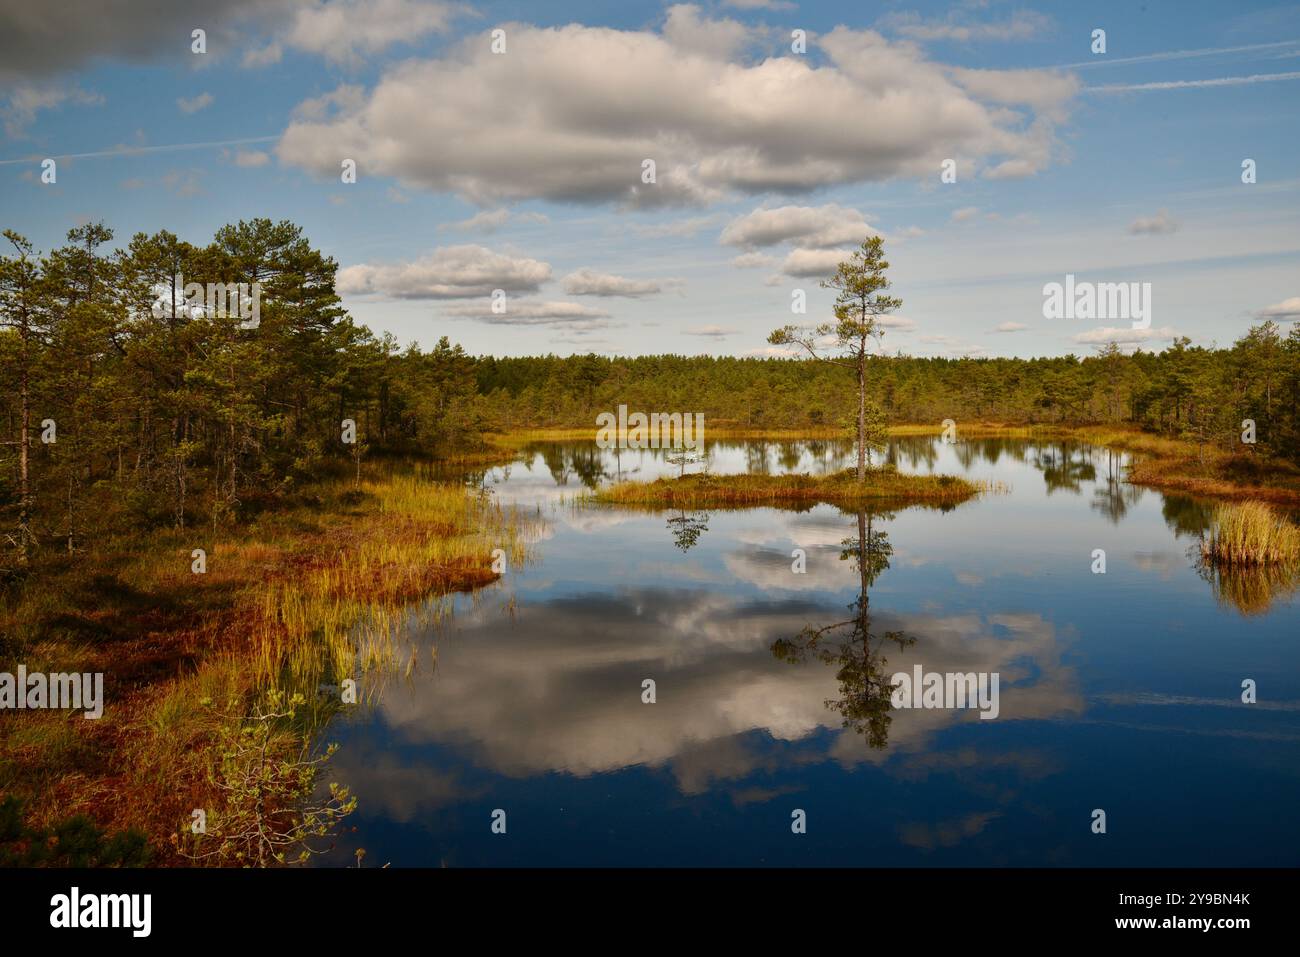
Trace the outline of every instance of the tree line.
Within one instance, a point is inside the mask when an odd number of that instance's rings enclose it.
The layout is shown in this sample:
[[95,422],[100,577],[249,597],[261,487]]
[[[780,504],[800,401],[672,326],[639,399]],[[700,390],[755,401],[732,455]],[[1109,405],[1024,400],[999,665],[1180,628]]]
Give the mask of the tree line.
[[[80,550],[89,536],[162,525],[219,524],[298,490],[337,464],[373,449],[437,451],[480,436],[475,360],[444,339],[432,350],[402,349],[391,336],[377,337],[348,318],[335,291],[336,262],[315,249],[293,223],[256,219],[222,227],[207,246],[193,245],[166,231],[134,235],[124,248],[111,249],[114,233],[99,222],[74,228],[61,248],[40,255],[26,238],[7,230],[0,271],[0,542],[6,546],[0,569],[26,563],[36,549]],[[211,297],[185,296],[189,283],[260,286],[260,313],[253,329],[243,316],[212,307]],[[343,441],[343,420],[353,420],[358,442],[350,448]]]
[[[1271,321],[1254,326],[1229,347],[1208,349],[1180,336],[1165,351],[1125,353],[1112,343],[1093,355],[1034,358],[920,358],[901,355],[872,355],[867,361],[867,396],[873,410],[889,423],[990,422],[1021,424],[1124,424],[1229,447],[1239,443],[1243,419],[1256,422],[1256,451],[1296,459],[1300,452],[1300,323],[1287,332]],[[490,416],[511,427],[590,426],[596,414],[622,403],[641,410],[702,411],[708,420],[755,428],[791,428],[847,425],[858,414],[855,370],[804,359],[746,358],[666,355],[623,358],[553,356],[479,359],[475,365],[479,392],[489,397]]]

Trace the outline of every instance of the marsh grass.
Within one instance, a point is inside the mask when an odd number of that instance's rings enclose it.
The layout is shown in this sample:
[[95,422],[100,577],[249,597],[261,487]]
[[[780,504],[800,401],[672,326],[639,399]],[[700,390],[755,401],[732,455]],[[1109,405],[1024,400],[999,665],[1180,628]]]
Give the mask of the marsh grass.
[[956,505],[981,492],[980,486],[954,476],[905,475],[887,469],[870,472],[865,482],[858,482],[851,471],[822,476],[802,474],[784,475],[742,474],[725,476],[699,473],[647,482],[624,482],[597,491],[589,496],[590,500],[606,504],[679,508],[717,508],[774,505],[808,505],[822,503],[841,505],[884,504],[901,507],[910,504]]
[[[101,671],[105,673],[104,718],[87,722],[78,712],[34,711],[0,713],[0,790],[25,796],[35,824],[48,824],[85,811],[110,830],[140,828],[167,863],[169,837],[188,822],[191,808],[210,807],[214,744],[229,725],[232,700],[251,708],[273,691],[302,693],[310,703],[295,726],[277,729],[274,744],[291,752],[338,711],[338,697],[316,692],[353,676],[364,696],[416,668],[415,651],[400,640],[406,624],[451,614],[450,593],[474,590],[495,580],[491,550],[502,548],[512,569],[528,561],[527,541],[541,519],[499,506],[490,495],[428,479],[429,470],[394,467],[355,487],[353,481],[324,482],[295,507],[261,515],[248,524],[220,529],[166,530],[96,543],[73,561],[54,555],[0,592],[0,670],[25,663],[30,671]],[[190,552],[198,546],[207,550],[207,574],[192,574]]]
[[1216,563],[1237,566],[1282,565],[1300,562],[1300,528],[1262,502],[1248,501],[1217,506],[1213,514],[1210,526],[1201,543],[1202,558]]

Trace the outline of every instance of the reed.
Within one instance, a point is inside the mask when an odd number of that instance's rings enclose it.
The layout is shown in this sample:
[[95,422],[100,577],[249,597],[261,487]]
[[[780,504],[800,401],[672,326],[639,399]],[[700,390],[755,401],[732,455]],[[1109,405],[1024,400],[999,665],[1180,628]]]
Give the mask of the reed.
[[1253,501],[1219,505],[1214,511],[1209,529],[1202,539],[1201,550],[1204,559],[1223,564],[1244,566],[1293,563],[1300,560],[1300,529],[1284,516],[1277,513],[1266,503]]

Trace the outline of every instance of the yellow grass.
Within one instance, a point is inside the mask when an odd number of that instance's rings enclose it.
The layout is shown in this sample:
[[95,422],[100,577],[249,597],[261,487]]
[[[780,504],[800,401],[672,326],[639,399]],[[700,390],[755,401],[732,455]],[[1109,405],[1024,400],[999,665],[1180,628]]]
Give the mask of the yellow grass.
[[693,508],[829,503],[840,505],[882,504],[899,507],[911,504],[953,505],[965,501],[981,491],[981,486],[956,477],[906,475],[884,470],[872,470],[861,484],[851,471],[826,476],[741,474],[722,476],[696,473],[676,478],[662,478],[652,482],[625,482],[596,491],[589,498],[602,503],[624,505]]
[[1203,557],[1214,562],[1232,565],[1290,564],[1300,560],[1300,529],[1287,518],[1276,513],[1265,503],[1254,501],[1220,505],[1215,509],[1210,527],[1202,541],[1201,549]]
[[[0,715],[0,792],[25,796],[38,825],[86,812],[111,831],[135,826],[146,833],[161,863],[182,863],[168,855],[168,836],[189,819],[189,810],[219,800],[206,781],[230,700],[252,703],[271,687],[302,692],[317,705],[309,719],[324,720],[339,705],[315,694],[323,686],[354,676],[362,689],[415,667],[414,651],[399,639],[410,615],[445,614],[448,592],[471,589],[494,580],[492,550],[502,549],[511,568],[527,561],[526,541],[537,518],[501,507],[488,495],[410,475],[389,474],[353,489],[350,482],[320,485],[313,504],[263,515],[253,524],[217,529],[165,530],[98,544],[71,563],[54,555],[30,581],[0,592],[1,666],[24,662],[31,671],[101,671],[105,673],[105,716],[96,722],[53,710]],[[207,550],[207,573],[192,574],[190,552],[198,546]]]

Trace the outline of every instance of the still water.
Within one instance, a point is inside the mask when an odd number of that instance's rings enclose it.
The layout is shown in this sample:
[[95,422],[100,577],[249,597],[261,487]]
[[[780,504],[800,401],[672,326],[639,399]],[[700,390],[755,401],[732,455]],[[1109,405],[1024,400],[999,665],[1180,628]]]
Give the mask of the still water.
[[[436,622],[413,612],[409,631],[423,667],[407,680],[390,681],[375,706],[329,727],[328,738],[341,744],[331,773],[360,798],[350,832],[326,862],[345,863],[364,846],[367,866],[599,865],[606,866],[1300,865],[1300,611],[1286,582],[1206,578],[1196,567],[1195,544],[1209,512],[1203,503],[1122,484],[1123,456],[1078,444],[1007,440],[944,443],[924,437],[896,440],[886,454],[902,472],[944,472],[1004,483],[1005,489],[945,511],[923,508],[859,514],[838,509],[645,512],[582,503],[578,493],[619,476],[644,479],[677,471],[656,452],[605,451],[590,443],[540,443],[523,450],[517,463],[470,477],[504,502],[539,509],[544,522],[529,561]],[[997,673],[1000,683],[999,715],[984,721],[975,709],[890,709],[888,677],[920,665],[925,672]],[[836,471],[852,454],[841,442],[712,442],[712,471]],[[1241,703],[1243,680],[1256,682],[1259,703]],[[1093,834],[1094,810],[1105,811],[1106,834]],[[505,811],[506,834],[492,833],[496,810]],[[1093,574],[1096,549],[1105,551],[1106,573]],[[645,679],[654,680],[655,703],[642,702]],[[798,810],[806,820],[806,834],[791,830]]]

